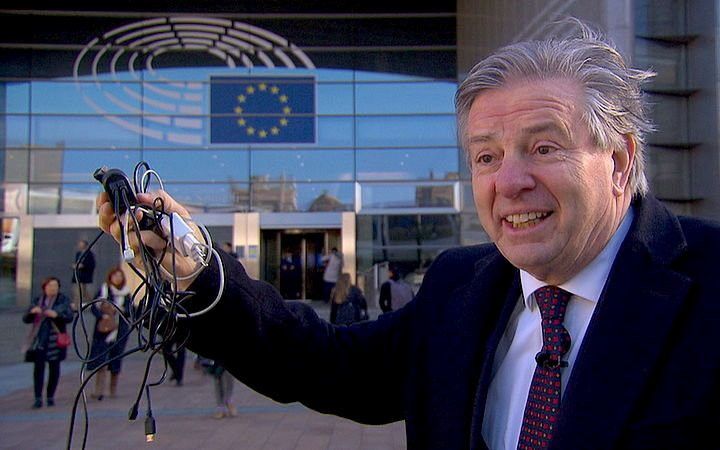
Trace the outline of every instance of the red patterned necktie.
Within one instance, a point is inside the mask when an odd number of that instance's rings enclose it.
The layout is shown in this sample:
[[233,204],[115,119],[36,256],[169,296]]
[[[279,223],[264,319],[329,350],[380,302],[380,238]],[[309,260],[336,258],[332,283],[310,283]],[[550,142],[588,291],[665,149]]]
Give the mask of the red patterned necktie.
[[546,449],[556,430],[556,422],[559,415],[561,386],[561,370],[568,365],[562,358],[570,348],[571,340],[568,332],[562,324],[571,294],[555,286],[545,286],[535,291],[535,298],[541,314],[541,325],[543,337],[543,348],[536,356],[537,363],[530,387],[524,413],[517,449]]

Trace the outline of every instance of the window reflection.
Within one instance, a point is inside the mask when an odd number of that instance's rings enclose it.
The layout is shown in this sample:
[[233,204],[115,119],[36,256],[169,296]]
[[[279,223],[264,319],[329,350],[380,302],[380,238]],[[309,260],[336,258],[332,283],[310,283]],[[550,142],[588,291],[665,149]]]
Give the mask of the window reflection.
[[[224,182],[249,181],[249,152],[245,150],[218,150],[214,149],[200,150],[176,150],[147,150],[143,152],[143,159],[148,162],[150,166],[158,172],[164,181]],[[187,163],[192,161],[191,166]]]
[[458,151],[456,147],[449,148],[401,149],[385,149],[357,150],[357,180],[362,181],[387,180],[410,180],[415,179],[438,180],[453,180],[458,179]]
[[5,121],[4,134],[4,139],[7,146],[18,147],[29,147],[30,137],[30,116],[24,115],[8,115],[1,118]]
[[411,147],[434,146],[452,146],[456,144],[456,131],[454,115],[449,114],[445,115],[397,116],[357,116],[357,145],[364,147],[388,147],[407,146]]
[[102,188],[99,184],[94,185],[86,184],[30,184],[28,192],[28,212],[31,214],[95,214],[95,198]]
[[310,150],[297,150],[277,151],[267,150],[254,152],[252,159],[252,174],[256,177],[265,177],[269,180],[290,180],[310,182],[316,181],[339,180],[351,181],[353,177],[353,152],[349,150],[322,150],[312,149]]
[[97,182],[92,176],[96,169],[103,166],[120,169],[132,178],[134,167],[142,157],[140,151],[124,149],[108,150],[66,150],[58,149],[54,151],[33,151],[33,156],[38,153],[39,157],[32,157],[32,181],[46,181],[44,171],[54,169],[46,162],[38,165],[39,161],[54,161],[59,160],[62,165],[62,182],[88,182],[93,183]]
[[353,183],[297,183],[289,181],[279,182],[271,182],[261,178],[254,178],[249,192],[238,192],[234,193],[241,198],[249,198],[251,202],[253,211],[264,212],[316,212],[347,211],[353,209],[354,187]]
[[415,215],[361,215],[357,216],[358,262],[360,270],[366,270],[374,264],[385,261],[390,261],[404,265],[407,271],[419,269],[423,271],[440,251],[459,245],[460,215]]
[[[317,143],[296,146],[238,145],[208,145],[208,130],[211,116],[204,98],[209,71],[221,73],[226,69],[205,67],[161,68],[163,77],[147,81],[143,70],[133,76],[101,74],[94,80],[43,79],[26,83],[5,83],[4,133],[6,181],[31,183],[27,205],[29,213],[56,213],[85,210],[79,197],[99,189],[91,174],[100,166],[116,167],[131,175],[137,161],[147,161],[192,207],[204,211],[344,211],[355,209],[355,182],[424,180],[411,184],[392,183],[363,186],[363,208],[455,208],[457,195],[454,185],[459,172],[452,101],[455,83],[392,73],[363,73],[350,70],[321,69],[311,70],[256,68],[246,73],[279,75],[307,73],[317,78]],[[191,89],[178,99],[175,110],[166,110],[171,104],[151,104],[163,89],[169,91],[179,83]],[[131,93],[153,90],[149,101]]]
[[140,136],[138,132],[141,122],[139,117],[117,116],[68,116],[46,115],[32,115],[32,144],[38,146],[54,147],[59,144],[69,147],[114,148],[114,147],[135,148],[140,147]]
[[356,88],[356,114],[416,114],[420,112],[427,114],[452,114],[454,110],[453,99],[457,85],[453,83],[431,82],[392,82],[388,83],[357,83]]
[[4,113],[30,113],[30,83],[0,83],[0,86],[4,86],[5,102]]
[[455,208],[456,203],[456,188],[455,183],[441,182],[427,182],[423,183],[395,183],[391,184],[385,183],[361,183],[361,209],[391,209],[414,208]]
[[[92,115],[103,113],[119,115],[128,114],[141,114],[143,110],[141,102],[142,97],[137,94],[142,88],[139,82],[126,83],[114,81],[92,80],[76,82],[72,80],[62,80],[58,81],[34,81],[31,86],[32,112],[36,114],[88,114]],[[94,94],[90,103],[81,93],[91,92]]]

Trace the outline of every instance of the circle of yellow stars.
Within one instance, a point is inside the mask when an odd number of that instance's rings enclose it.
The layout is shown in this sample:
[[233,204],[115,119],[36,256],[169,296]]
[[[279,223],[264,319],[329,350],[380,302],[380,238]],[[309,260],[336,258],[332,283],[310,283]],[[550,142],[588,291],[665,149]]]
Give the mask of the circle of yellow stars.
[[[262,139],[266,138],[269,136],[275,136],[279,135],[281,128],[288,126],[288,120],[287,116],[292,113],[291,107],[287,105],[288,101],[288,96],[282,93],[279,87],[275,85],[269,85],[265,82],[261,82],[256,84],[250,84],[244,89],[244,93],[240,94],[236,98],[238,104],[233,111],[240,117],[236,120],[239,127],[244,127],[248,136],[257,136]],[[257,128],[248,123],[248,120],[242,115],[246,112],[243,106],[247,101],[249,96],[259,93],[267,93],[276,98],[281,107],[282,116],[278,120],[277,124],[269,128]]]

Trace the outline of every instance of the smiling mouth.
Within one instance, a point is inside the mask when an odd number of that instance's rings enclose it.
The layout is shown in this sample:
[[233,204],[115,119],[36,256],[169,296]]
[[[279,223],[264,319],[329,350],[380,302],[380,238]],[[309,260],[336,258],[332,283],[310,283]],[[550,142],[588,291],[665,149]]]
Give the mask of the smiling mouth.
[[519,228],[527,228],[535,225],[539,223],[551,214],[550,212],[529,212],[527,213],[513,214],[505,217],[504,220],[512,225],[512,228],[516,229]]

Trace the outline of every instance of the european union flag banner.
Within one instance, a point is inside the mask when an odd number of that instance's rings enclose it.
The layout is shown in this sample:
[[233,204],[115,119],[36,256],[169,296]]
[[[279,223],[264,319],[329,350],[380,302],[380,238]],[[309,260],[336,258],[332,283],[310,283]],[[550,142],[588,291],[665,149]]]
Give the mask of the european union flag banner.
[[239,143],[245,144],[316,143],[315,94],[315,78],[290,76],[283,77],[251,76],[211,77],[210,90],[210,110],[211,114],[210,133],[210,142],[214,144],[224,144]]

